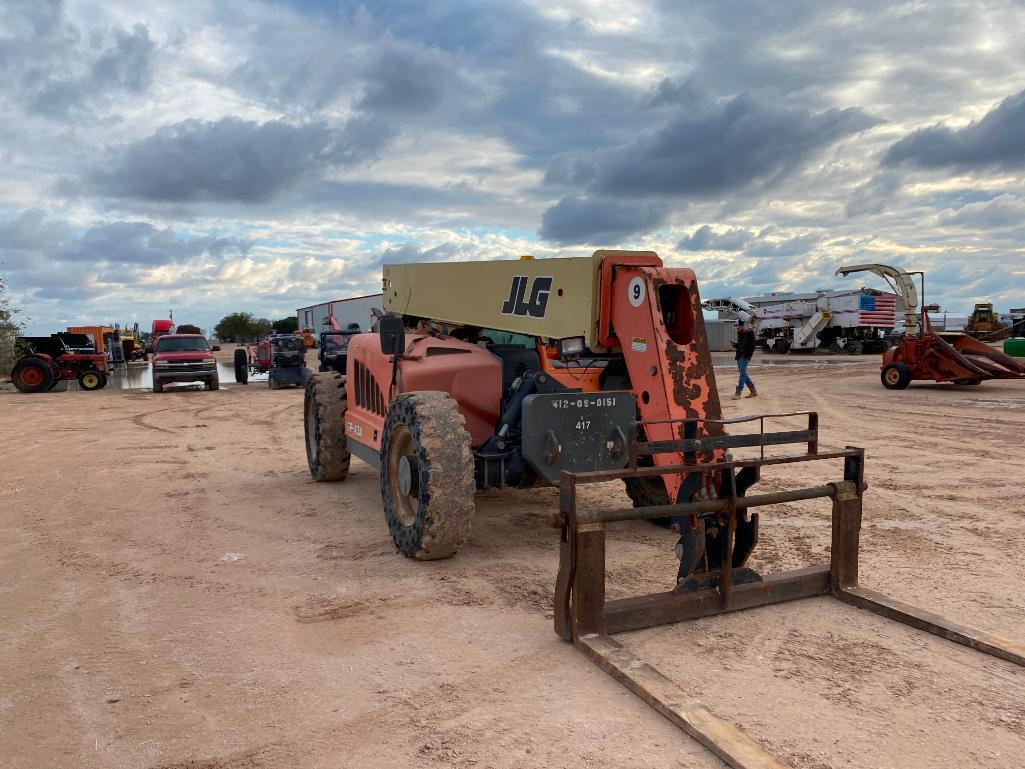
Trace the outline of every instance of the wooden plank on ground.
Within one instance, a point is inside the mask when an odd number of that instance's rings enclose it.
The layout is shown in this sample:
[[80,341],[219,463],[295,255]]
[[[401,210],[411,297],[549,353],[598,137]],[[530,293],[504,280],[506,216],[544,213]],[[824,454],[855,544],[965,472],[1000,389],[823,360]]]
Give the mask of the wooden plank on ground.
[[1016,664],[1025,666],[1025,644],[956,623],[944,617],[894,599],[884,594],[868,588],[858,586],[841,588],[836,594],[839,599],[852,605],[872,611],[878,614]]
[[578,637],[576,641],[578,648],[600,667],[640,697],[661,714],[735,769],[793,769],[769,753],[758,743],[731,724],[715,716],[701,703],[691,698],[670,680],[607,635],[593,634]]

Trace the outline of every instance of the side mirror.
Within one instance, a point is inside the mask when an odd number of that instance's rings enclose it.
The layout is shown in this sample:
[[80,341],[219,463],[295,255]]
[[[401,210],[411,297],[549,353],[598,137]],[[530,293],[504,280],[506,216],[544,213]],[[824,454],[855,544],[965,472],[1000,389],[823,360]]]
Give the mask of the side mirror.
[[405,351],[405,327],[401,316],[393,315],[384,315],[379,320],[379,329],[381,352],[386,355],[402,355]]

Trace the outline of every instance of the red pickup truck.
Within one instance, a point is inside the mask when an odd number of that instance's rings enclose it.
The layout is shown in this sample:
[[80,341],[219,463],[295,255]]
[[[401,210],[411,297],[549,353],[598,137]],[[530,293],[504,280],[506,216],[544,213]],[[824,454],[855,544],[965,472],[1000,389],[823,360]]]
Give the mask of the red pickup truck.
[[153,392],[161,394],[165,383],[203,381],[209,390],[219,390],[219,380],[216,360],[205,338],[197,334],[165,334],[156,339],[152,361]]

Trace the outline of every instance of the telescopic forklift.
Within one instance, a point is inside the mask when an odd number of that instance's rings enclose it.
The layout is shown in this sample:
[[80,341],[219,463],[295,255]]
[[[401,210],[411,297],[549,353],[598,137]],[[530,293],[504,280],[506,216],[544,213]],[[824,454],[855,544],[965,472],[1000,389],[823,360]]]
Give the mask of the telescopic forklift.
[[[383,267],[384,314],[375,332],[351,337],[345,373],[315,373],[306,385],[304,411],[306,453],[311,476],[318,481],[343,481],[353,454],[378,471],[385,521],[399,552],[422,560],[452,557],[469,539],[475,492],[494,487],[559,487],[559,508],[549,520],[560,532],[559,569],[554,591],[555,631],[730,765],[743,769],[787,766],[733,724],[718,717],[611,637],[615,633],[805,597],[827,595],[1024,665],[1025,645],[961,626],[858,585],[858,547],[865,482],[863,449],[820,449],[817,414],[808,411],[729,418],[723,416],[706,337],[696,276],[690,269],[665,267],[656,253],[600,250],[590,257],[388,265]],[[672,521],[680,564],[663,593],[605,601],[605,531],[617,521],[666,518]],[[747,563],[759,540],[759,511],[768,506],[820,498],[833,507],[830,563],[776,574],[758,574]],[[823,461],[839,461],[843,470],[831,483],[752,494],[764,467]],[[625,509],[588,509],[576,493],[586,483],[622,481],[633,506]],[[765,423],[800,420],[800,429],[766,431]],[[773,455],[766,450],[796,444],[801,451]]]

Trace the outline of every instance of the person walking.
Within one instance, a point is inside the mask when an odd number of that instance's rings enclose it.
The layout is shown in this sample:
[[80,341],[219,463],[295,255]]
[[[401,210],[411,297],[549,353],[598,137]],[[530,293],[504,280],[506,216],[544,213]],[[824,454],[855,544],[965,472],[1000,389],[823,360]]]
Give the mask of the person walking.
[[755,333],[742,318],[737,325],[737,342],[732,343],[736,350],[735,356],[739,373],[739,379],[733,399],[741,399],[745,383],[750,391],[748,397],[757,397],[757,389],[748,374],[748,367],[755,351]]

